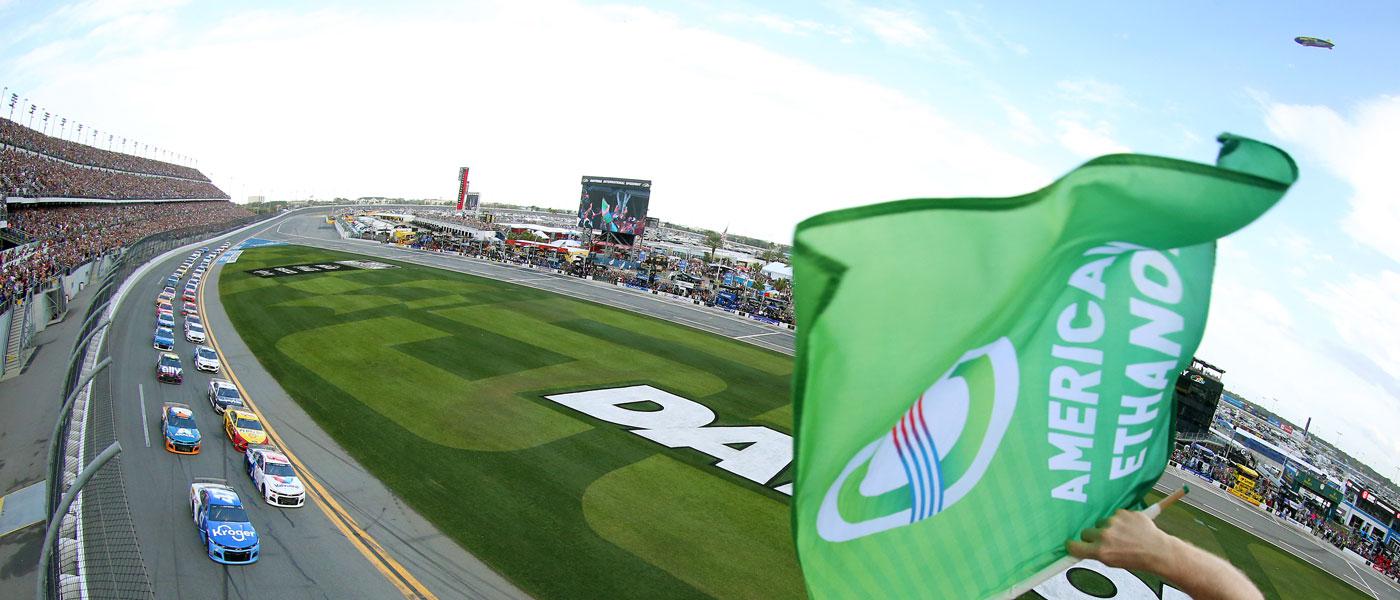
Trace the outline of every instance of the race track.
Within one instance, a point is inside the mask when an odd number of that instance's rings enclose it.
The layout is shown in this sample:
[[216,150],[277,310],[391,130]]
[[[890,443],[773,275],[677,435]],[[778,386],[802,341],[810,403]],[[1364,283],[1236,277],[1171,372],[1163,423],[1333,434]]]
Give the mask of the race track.
[[[186,249],[169,256],[142,276],[122,303],[109,336],[118,434],[126,453],[123,461],[133,517],[157,597],[242,598],[268,597],[349,598],[427,597],[454,598],[520,598],[523,594],[404,506],[309,419],[257,362],[234,333],[213,286],[223,265],[216,263],[207,276],[202,308],[206,322],[229,367],[270,425],[323,492],[298,509],[275,508],[260,502],[242,467],[242,459],[222,435],[218,418],[203,398],[209,376],[192,370],[192,345],[179,338],[176,347],[186,365],[184,385],[157,384],[152,371],[156,354],[150,345],[155,316],[152,302],[166,277],[190,251]],[[291,213],[230,238],[233,243],[252,237],[356,253],[507,281],[650,315],[790,355],[794,353],[794,332],[704,307],[662,300],[635,290],[517,266],[340,238],[322,209]],[[205,557],[190,519],[187,492],[191,477],[224,477],[240,493],[262,538],[263,556],[255,566],[223,567]],[[1400,588],[1361,565],[1352,563],[1304,535],[1213,490],[1199,489],[1186,500],[1317,565],[1379,598],[1400,598]],[[158,410],[165,400],[192,405],[204,436],[203,452],[191,458],[169,454],[161,447]],[[1158,487],[1175,490],[1183,480],[1170,468]]]
[[[154,379],[154,300],[166,278],[191,251],[181,250],[159,261],[138,279],[120,305],[106,341],[112,364],[115,428],[124,449],[123,465],[130,507],[146,565],[158,598],[380,598],[413,597],[468,598],[523,598],[523,594],[400,503],[379,482],[351,460],[263,371],[230,327],[214,286],[220,266],[217,261],[205,279],[209,286],[202,295],[205,322],[224,356],[224,370],[231,368],[270,427],[301,463],[303,473],[318,482],[320,491],[302,508],[278,508],[262,503],[242,467],[242,453],[235,452],[221,431],[221,419],[204,399],[210,375],[193,370],[193,346],[180,336],[184,321],[177,316],[177,350],[185,366],[183,385],[160,384]],[[250,566],[222,566],[208,559],[197,536],[188,502],[188,487],[193,477],[223,477],[239,493],[261,538],[261,560]],[[191,405],[204,440],[200,455],[180,456],[164,451],[159,424],[160,406],[169,401]],[[259,228],[229,238],[235,243],[258,232]]]

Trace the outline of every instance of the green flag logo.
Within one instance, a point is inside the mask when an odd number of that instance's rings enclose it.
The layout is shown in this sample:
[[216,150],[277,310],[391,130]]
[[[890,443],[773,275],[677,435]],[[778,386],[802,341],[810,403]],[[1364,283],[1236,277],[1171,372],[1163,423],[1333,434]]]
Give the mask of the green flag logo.
[[[934,516],[964,497],[978,483],[995,455],[1015,411],[1019,390],[1019,372],[1014,345],[1004,336],[990,344],[967,352],[915,400],[889,432],[859,450],[829,488],[818,515],[817,530],[824,540],[840,543],[917,522]],[[857,485],[847,485],[859,471],[864,471]],[[845,519],[845,514],[860,515],[853,521]],[[990,382],[987,386],[971,382]]]
[[885,597],[998,598],[1063,570],[1064,541],[1118,508],[1139,506],[1166,465],[1173,429],[1173,384],[1204,334],[1218,239],[1251,223],[1279,200],[1298,175],[1291,157],[1273,146],[1226,134],[1215,166],[1144,155],[1110,155],[1091,160],[1040,190],[1009,198],[921,198],[852,208],[811,217],[797,226],[793,249],[795,308],[800,320],[794,378],[794,535],[808,590],[814,598]]

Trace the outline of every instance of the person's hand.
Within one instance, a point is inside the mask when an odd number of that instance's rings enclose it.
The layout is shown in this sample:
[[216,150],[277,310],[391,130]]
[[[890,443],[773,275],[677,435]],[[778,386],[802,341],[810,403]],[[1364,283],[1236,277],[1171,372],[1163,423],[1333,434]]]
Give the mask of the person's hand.
[[1069,540],[1066,545],[1068,552],[1075,557],[1094,559],[1113,567],[1159,573],[1170,573],[1175,571],[1174,559],[1179,553],[1178,540],[1157,528],[1152,519],[1158,512],[1181,498],[1186,492],[1182,488],[1145,511],[1132,511],[1120,509],[1108,518],[1102,519],[1092,528],[1081,531],[1081,540]]

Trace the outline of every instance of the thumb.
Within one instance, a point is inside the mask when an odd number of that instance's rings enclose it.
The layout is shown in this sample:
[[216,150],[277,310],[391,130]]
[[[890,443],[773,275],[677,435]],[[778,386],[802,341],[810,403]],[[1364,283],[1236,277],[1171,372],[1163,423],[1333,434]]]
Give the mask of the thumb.
[[1096,558],[1099,546],[1098,542],[1087,542],[1071,539],[1066,542],[1066,550],[1072,556],[1079,558]]

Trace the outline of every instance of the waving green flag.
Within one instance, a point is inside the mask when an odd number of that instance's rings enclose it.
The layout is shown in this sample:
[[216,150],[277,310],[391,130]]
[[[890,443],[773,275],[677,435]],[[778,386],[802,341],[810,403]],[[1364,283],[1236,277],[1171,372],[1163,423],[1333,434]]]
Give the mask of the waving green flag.
[[820,214],[797,225],[793,257],[797,315],[795,536],[801,565],[813,598],[988,598],[1002,596],[1028,580],[1043,576],[1064,553],[1063,542],[1119,507],[1137,506],[1164,469],[1173,436],[1173,384],[1203,337],[1218,239],[1249,224],[1277,202],[1298,176],[1289,155],[1272,146],[1225,134],[1216,167],[1145,155],[1111,155],[1092,160],[1040,191],[1013,198],[915,199]]

